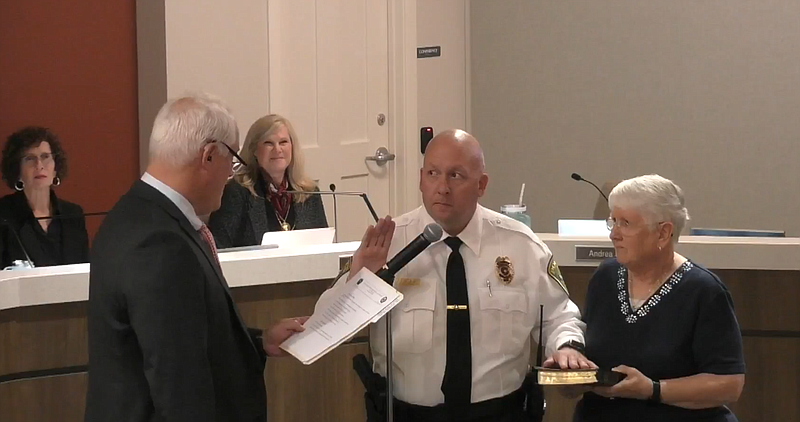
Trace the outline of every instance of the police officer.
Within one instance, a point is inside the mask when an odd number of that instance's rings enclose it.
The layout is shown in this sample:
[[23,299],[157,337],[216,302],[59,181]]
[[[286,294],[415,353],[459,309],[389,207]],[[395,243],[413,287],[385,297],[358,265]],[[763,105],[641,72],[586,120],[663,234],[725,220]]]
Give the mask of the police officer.
[[[427,147],[420,175],[420,188],[425,205],[393,220],[387,217],[368,229],[353,259],[350,276],[365,266],[375,272],[433,221],[445,229],[442,239],[434,243],[397,274],[394,286],[404,294],[404,300],[392,312],[393,334],[395,421],[527,421],[522,409],[525,396],[522,386],[527,372],[532,338],[538,338],[539,306],[544,305],[543,335],[549,364],[567,368],[589,368],[595,366],[582,355],[585,325],[581,322],[578,307],[570,300],[564,283],[548,247],[524,224],[478,205],[488,183],[482,149],[475,138],[462,130],[451,130],[438,134]],[[386,371],[385,324],[372,324],[370,334],[374,370],[383,376]]]

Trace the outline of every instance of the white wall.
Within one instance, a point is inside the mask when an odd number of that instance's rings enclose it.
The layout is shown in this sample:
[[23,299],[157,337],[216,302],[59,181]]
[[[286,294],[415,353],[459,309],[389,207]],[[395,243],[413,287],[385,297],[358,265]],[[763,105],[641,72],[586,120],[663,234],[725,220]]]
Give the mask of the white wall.
[[649,173],[659,173],[676,181],[685,190],[693,227],[725,227],[787,230],[788,235],[800,235],[800,170],[800,117],[800,9],[796,0],[723,0],[703,1],[675,0],[625,0],[600,2],[576,0],[472,0],[471,5],[471,71],[473,132],[484,144],[491,180],[485,203],[493,207],[515,200],[521,182],[527,182],[527,200],[535,231],[555,231],[558,217],[591,217],[597,195],[590,186],[570,180],[573,170],[598,183]]
[[[467,27],[468,0],[422,0],[417,2],[417,43],[419,47],[432,46],[441,46],[441,57],[417,59],[418,122],[420,127],[429,126],[433,127],[435,133],[451,128],[468,129],[467,104]],[[419,138],[417,129],[417,146]]]
[[242,141],[250,125],[258,118],[269,113],[267,0],[236,0],[236,7],[219,0],[177,0],[165,2],[167,93],[170,98],[192,91],[204,91],[222,98],[232,108],[237,120]]

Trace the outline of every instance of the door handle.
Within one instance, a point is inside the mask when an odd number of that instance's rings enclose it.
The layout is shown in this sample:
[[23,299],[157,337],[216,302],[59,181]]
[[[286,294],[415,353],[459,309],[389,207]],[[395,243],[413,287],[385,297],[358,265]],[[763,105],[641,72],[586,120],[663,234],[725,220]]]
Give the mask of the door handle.
[[395,160],[396,156],[395,154],[389,152],[386,147],[379,147],[376,151],[375,156],[368,156],[364,158],[368,161],[375,161],[379,166],[383,166],[386,162]]

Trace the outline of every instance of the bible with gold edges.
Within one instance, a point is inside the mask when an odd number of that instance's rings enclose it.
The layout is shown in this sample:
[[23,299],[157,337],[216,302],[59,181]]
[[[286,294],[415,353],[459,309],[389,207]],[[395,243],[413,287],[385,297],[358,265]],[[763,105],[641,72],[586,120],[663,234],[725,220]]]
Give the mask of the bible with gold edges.
[[570,369],[546,368],[537,366],[534,369],[536,383],[540,385],[586,385],[609,386],[613,385],[621,381],[625,376],[625,374],[609,370],[599,369]]

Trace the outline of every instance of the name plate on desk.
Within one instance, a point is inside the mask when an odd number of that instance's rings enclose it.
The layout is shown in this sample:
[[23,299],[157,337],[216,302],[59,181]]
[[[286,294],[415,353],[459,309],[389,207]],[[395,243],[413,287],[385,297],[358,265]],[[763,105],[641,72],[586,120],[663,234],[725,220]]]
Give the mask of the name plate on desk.
[[579,246],[575,245],[575,257],[576,261],[603,261],[607,259],[615,257],[615,251],[613,247],[603,246]]

